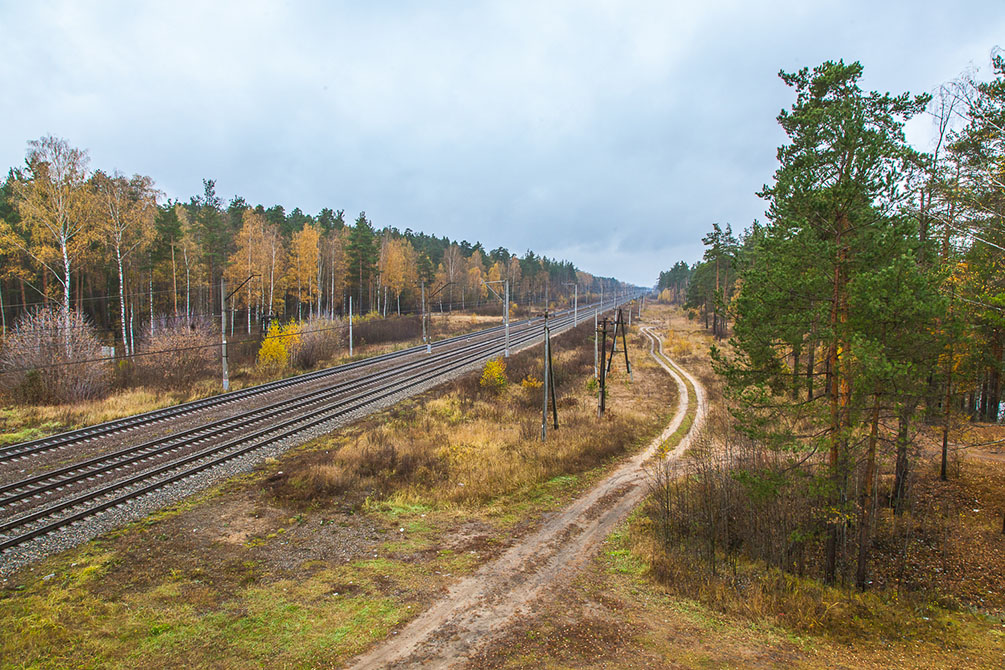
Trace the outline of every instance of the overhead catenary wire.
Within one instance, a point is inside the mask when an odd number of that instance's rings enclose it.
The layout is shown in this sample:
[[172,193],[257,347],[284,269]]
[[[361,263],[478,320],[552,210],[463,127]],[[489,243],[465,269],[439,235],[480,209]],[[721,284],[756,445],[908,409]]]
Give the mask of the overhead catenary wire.
[[[82,364],[114,361],[119,359],[114,356],[101,357],[61,362],[35,366],[0,369],[0,374],[22,372],[27,372],[31,370],[56,368]],[[296,333],[281,333],[265,336],[261,338],[246,338],[228,343],[235,346],[251,342],[263,342],[270,339],[295,337],[304,334],[330,331],[335,330],[344,330],[348,333],[348,323],[343,325],[321,328],[302,330]],[[179,347],[134,353],[129,358],[158,355],[178,352],[221,347],[219,343],[202,345],[195,345],[187,347]]]
[[[25,372],[36,369],[44,369],[89,363],[114,361],[118,360],[115,356],[111,356],[33,366],[18,368],[0,369],[0,373]],[[271,339],[296,337],[303,334],[345,329],[349,329],[347,325],[340,325],[331,327],[298,331],[297,333],[282,333],[271,335],[267,335],[261,338],[247,338],[231,342],[230,345],[238,345],[250,342],[257,342]],[[219,348],[219,343],[203,345],[195,345],[187,347],[180,347],[135,353],[128,356],[131,358],[210,348]]]

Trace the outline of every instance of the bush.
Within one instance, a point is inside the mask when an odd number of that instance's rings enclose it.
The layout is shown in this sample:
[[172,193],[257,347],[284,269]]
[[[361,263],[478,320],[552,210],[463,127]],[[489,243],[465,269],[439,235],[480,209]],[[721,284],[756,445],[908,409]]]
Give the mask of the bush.
[[418,338],[422,331],[420,316],[409,316],[381,318],[375,315],[367,315],[363,317],[354,317],[353,327],[354,343],[358,346],[364,344],[379,344],[389,342],[395,342]]
[[333,358],[344,344],[347,334],[343,319],[313,318],[301,324],[298,338],[288,344],[289,350],[289,360],[291,364],[300,369],[310,369],[322,362]]
[[272,327],[259,348],[257,362],[260,367],[274,369],[282,369],[289,365],[302,369],[312,369],[322,362],[333,358],[344,345],[347,333],[343,319],[331,319],[319,317]]
[[100,396],[108,389],[108,367],[102,359],[101,346],[94,328],[87,318],[72,309],[69,314],[69,329],[66,328],[64,309],[43,307],[29,311],[18,320],[0,351],[0,368],[4,373],[4,385],[15,402],[40,404],[73,402]]
[[206,317],[162,316],[155,320],[153,331],[145,334],[137,355],[132,362],[138,381],[143,384],[163,388],[184,389],[213,373],[219,360],[219,334],[214,334],[210,319]]
[[290,362],[290,351],[299,344],[302,327],[301,322],[291,322],[287,324],[275,326],[270,329],[267,335],[263,340],[257,356],[257,363],[261,368],[280,369],[286,367]]
[[481,387],[499,393],[505,389],[508,383],[506,375],[506,364],[500,357],[486,362],[479,383]]
[[528,374],[521,382],[521,386],[525,391],[532,392],[542,387],[543,383],[542,381]]

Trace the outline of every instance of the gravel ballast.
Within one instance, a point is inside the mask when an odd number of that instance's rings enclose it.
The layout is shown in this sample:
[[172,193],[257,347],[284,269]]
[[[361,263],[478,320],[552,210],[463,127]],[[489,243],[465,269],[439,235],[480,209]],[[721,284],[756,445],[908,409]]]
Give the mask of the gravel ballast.
[[[444,372],[431,379],[314,426],[299,431],[295,434],[192,475],[174,483],[129,500],[121,504],[80,520],[68,526],[11,548],[0,554],[0,576],[3,582],[15,571],[46,556],[75,547],[104,533],[117,529],[237,475],[247,473],[263,462],[277,457],[289,450],[304,444],[408,398],[420,394],[458,377],[476,370],[487,360],[501,353],[501,346],[499,352],[488,354],[457,369]],[[511,347],[512,351],[522,350],[540,344],[540,337],[517,347]],[[124,491],[117,491],[117,495],[146,486],[150,482],[141,482]],[[553,329],[554,336],[571,328],[571,324],[560,329]]]

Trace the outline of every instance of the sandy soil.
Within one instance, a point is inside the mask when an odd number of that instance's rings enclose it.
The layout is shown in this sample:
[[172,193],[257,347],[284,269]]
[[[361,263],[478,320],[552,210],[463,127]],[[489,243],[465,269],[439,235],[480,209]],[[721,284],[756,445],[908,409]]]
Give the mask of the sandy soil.
[[[510,548],[493,561],[451,587],[442,599],[390,639],[355,660],[353,668],[438,667],[462,667],[477,663],[475,659],[491,643],[504,637],[509,629],[547,606],[553,594],[569,581],[594,555],[604,540],[643,498],[647,491],[644,465],[684,421],[688,408],[688,395],[683,378],[661,358],[662,348],[659,339],[643,328],[650,341],[650,355],[676,380],[681,401],[669,425],[644,451],[630,459],[568,507],[545,521],[539,529]],[[679,458],[702,423],[707,409],[704,391],[696,379],[676,365],[693,385],[697,399],[697,411],[689,432],[666,458]],[[658,344],[660,356],[653,350]]]

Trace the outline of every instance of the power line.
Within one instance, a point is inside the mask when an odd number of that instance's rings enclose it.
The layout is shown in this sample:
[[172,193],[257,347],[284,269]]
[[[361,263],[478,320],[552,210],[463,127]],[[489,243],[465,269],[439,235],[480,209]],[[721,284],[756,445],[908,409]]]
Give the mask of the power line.
[[[121,360],[112,356],[48,364],[26,367],[12,368],[0,370],[0,374],[23,372],[40,369],[48,369],[88,363],[97,363]],[[304,334],[342,330],[348,331],[348,324],[336,326],[306,330],[302,330],[297,333],[282,333],[271,335],[267,335],[261,338],[247,338],[235,341],[227,344],[239,345],[251,342],[264,342],[269,339],[297,337]],[[212,348],[218,348],[220,343],[202,345],[195,345],[188,347],[181,347],[135,353],[127,358],[132,358]]]
[[[87,363],[105,362],[119,360],[115,356],[107,357],[93,358],[67,362],[54,363],[35,366],[2,370],[3,373],[24,372],[36,369],[45,369]],[[234,341],[228,344],[238,345],[250,342],[263,342],[270,339],[297,337],[304,334],[344,329],[348,330],[348,325],[308,330],[303,330],[296,333],[281,333],[260,338],[247,338]],[[220,347],[219,343],[203,345],[196,345],[188,347],[181,347],[136,353],[127,358],[132,358],[178,352]]]

